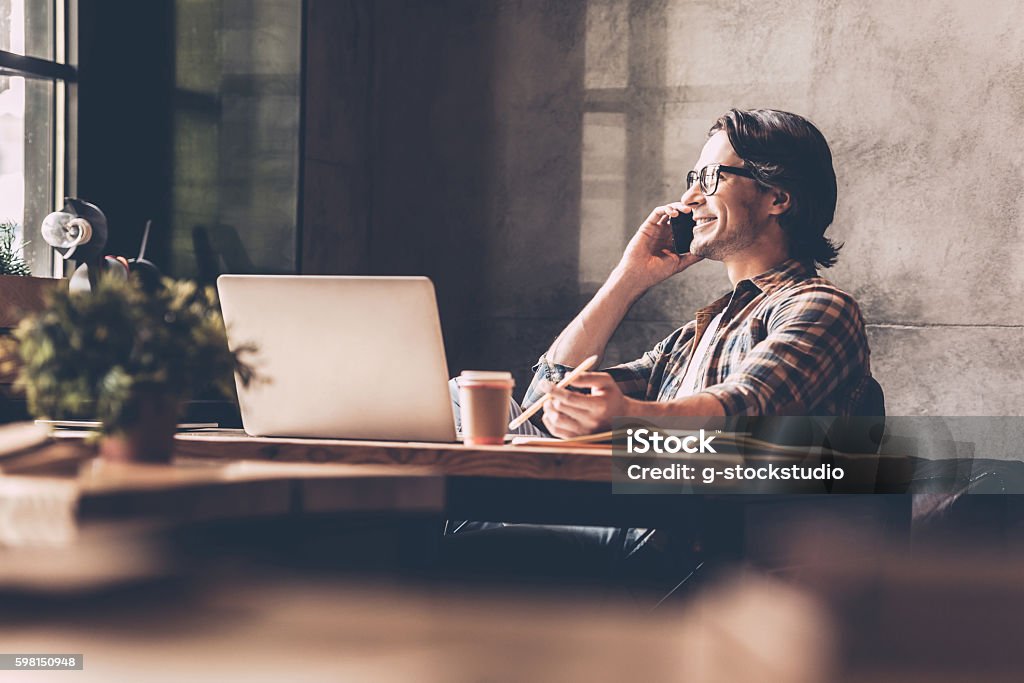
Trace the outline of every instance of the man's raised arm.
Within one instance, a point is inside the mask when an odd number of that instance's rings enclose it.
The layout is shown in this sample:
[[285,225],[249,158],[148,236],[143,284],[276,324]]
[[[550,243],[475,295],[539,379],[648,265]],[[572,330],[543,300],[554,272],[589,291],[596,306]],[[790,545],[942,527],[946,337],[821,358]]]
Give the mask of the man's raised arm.
[[591,355],[603,356],[608,342],[632,305],[651,287],[680,272],[701,259],[693,254],[678,255],[674,252],[669,219],[690,209],[678,201],[654,209],[629,242],[620,261],[594,297],[556,339],[545,355],[548,362],[565,366],[574,367]]

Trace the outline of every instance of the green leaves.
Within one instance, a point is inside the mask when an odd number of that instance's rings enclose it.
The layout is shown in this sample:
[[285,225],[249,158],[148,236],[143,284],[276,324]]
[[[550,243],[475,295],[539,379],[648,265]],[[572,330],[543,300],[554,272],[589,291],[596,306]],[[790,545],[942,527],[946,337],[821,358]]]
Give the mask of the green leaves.
[[132,400],[139,391],[156,392],[171,399],[174,405],[189,398],[194,392],[212,385],[229,395],[233,389],[232,374],[236,370],[247,384],[253,372],[241,357],[256,350],[250,345],[230,352],[214,289],[198,287],[194,282],[165,279],[163,289],[147,295],[132,278],[128,282],[104,275],[93,292],[75,294],[61,288],[49,297],[46,311],[23,321],[15,332],[23,365],[19,381],[26,389],[31,413],[53,419],[92,417],[101,420],[107,433],[124,427],[132,417]]
[[5,221],[0,224],[0,275],[31,276],[31,270],[16,248],[15,233],[17,225],[9,221]]

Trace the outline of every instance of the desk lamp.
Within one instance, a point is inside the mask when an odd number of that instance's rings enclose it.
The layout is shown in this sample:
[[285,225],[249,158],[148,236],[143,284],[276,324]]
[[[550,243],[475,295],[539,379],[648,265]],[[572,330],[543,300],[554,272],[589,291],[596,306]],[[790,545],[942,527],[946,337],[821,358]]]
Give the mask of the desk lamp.
[[81,264],[72,275],[69,286],[72,291],[90,291],[96,287],[101,272],[110,272],[123,279],[127,279],[129,270],[138,271],[144,287],[151,291],[159,286],[160,275],[154,264],[144,258],[151,222],[147,222],[139,257],[131,260],[102,254],[108,235],[107,220],[102,211],[94,204],[75,198],[65,198],[65,204],[62,210],[48,215],[42,222],[41,229],[43,239],[60,253],[65,261],[73,258]]

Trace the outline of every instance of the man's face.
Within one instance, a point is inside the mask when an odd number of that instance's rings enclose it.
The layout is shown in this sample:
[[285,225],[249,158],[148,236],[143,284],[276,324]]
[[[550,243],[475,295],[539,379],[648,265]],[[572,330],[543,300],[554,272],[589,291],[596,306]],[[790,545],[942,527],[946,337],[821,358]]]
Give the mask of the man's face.
[[[696,222],[691,249],[692,253],[705,258],[719,261],[739,256],[756,249],[760,241],[780,237],[766,229],[772,222],[772,193],[763,190],[755,180],[722,171],[715,194],[706,197],[697,181],[683,193],[681,201],[692,209],[692,214]],[[719,131],[709,138],[694,169],[698,172],[707,165],[715,163],[740,167],[744,165],[732,146],[725,131]]]

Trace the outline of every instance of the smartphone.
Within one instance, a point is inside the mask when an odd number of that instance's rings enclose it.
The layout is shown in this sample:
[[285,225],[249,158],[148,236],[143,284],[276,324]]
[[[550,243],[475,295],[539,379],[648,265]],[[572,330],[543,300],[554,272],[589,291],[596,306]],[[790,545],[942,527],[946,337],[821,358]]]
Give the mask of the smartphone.
[[670,218],[670,222],[675,252],[681,255],[689,253],[692,240],[695,223],[691,213],[685,213],[681,212],[677,217]]

